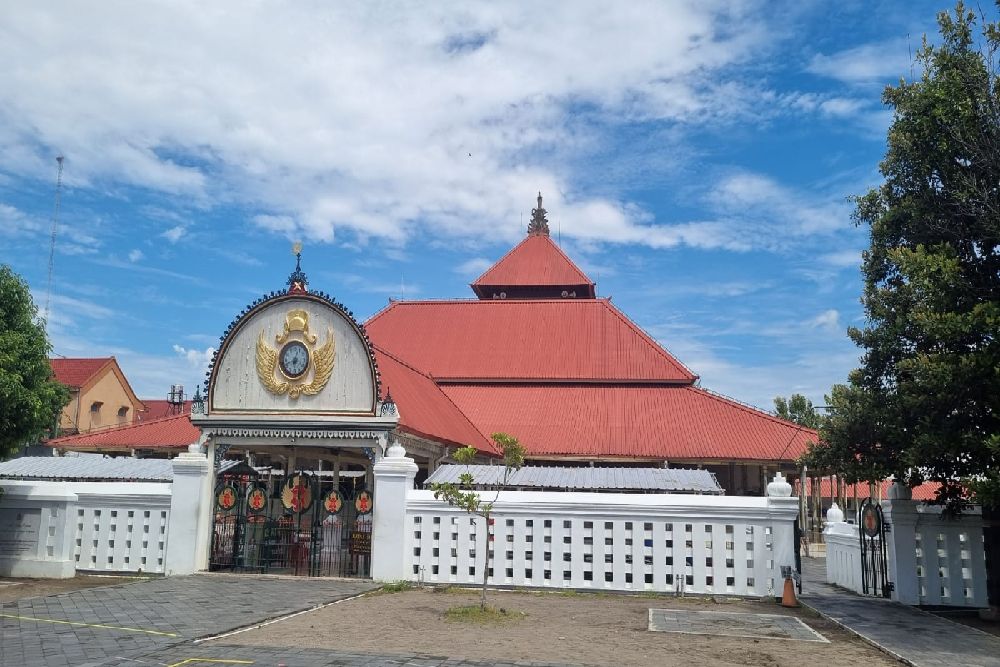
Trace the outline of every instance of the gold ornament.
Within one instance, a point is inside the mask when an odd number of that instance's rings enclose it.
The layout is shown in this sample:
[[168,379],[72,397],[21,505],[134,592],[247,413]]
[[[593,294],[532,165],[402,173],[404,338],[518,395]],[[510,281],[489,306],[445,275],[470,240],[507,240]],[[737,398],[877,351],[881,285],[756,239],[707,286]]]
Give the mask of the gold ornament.
[[[256,367],[259,378],[264,387],[273,395],[286,395],[295,400],[301,395],[316,395],[326,386],[332,373],[335,360],[335,341],[332,328],[328,328],[327,341],[321,347],[315,348],[318,337],[309,332],[309,317],[306,311],[299,309],[293,309],[286,314],[283,331],[275,336],[276,342],[283,348],[275,349],[266,344],[263,328],[259,335],[256,348]],[[279,355],[293,347],[301,348],[297,360],[302,365],[301,370],[292,373],[279,363]],[[312,368],[312,380],[307,383],[303,382]],[[288,380],[278,380],[278,372]],[[303,363],[302,354],[307,358]]]

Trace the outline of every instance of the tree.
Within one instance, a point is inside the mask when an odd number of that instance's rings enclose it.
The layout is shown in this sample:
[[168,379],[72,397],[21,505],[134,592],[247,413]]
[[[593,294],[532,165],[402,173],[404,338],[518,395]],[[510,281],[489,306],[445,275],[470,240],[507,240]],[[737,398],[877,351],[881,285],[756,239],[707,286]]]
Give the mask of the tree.
[[819,428],[823,420],[823,416],[818,413],[810,400],[801,394],[793,393],[788,399],[778,395],[773,399],[776,416],[786,420],[814,430]]
[[62,409],[69,399],[69,390],[54,380],[49,361],[50,346],[43,322],[37,319],[37,310],[32,300],[28,286],[8,265],[0,265],[0,461],[9,458],[23,447],[54,429]]
[[440,499],[471,514],[483,517],[486,525],[485,542],[482,551],[484,555],[484,564],[482,571],[480,610],[486,611],[486,599],[493,546],[493,525],[492,510],[501,490],[507,486],[511,473],[523,466],[525,449],[515,437],[502,433],[494,433],[491,437],[501,454],[504,465],[502,482],[496,488],[492,500],[484,501],[479,492],[475,491],[476,482],[468,467],[475,459],[478,453],[474,447],[466,447],[456,450],[452,457],[457,462],[467,466],[466,471],[460,475],[460,484],[446,483],[436,483],[431,485],[435,498]]
[[849,337],[864,350],[860,367],[850,374],[848,384],[834,389],[829,420],[821,430],[827,455],[840,468],[873,481],[889,474],[911,486],[930,479],[941,484],[937,501],[959,511],[974,490],[983,501],[996,497],[1000,452],[996,444],[1000,428],[1000,123],[1000,82],[992,65],[1000,39],[997,23],[985,24],[981,52],[974,41],[976,17],[959,2],[953,14],[939,13],[940,45],[932,45],[925,39],[917,57],[923,71],[918,80],[887,87],[882,100],[895,110],[886,154],[879,168],[885,182],[855,200],[854,222],[870,229],[870,245],[863,257],[865,328],[850,328]]

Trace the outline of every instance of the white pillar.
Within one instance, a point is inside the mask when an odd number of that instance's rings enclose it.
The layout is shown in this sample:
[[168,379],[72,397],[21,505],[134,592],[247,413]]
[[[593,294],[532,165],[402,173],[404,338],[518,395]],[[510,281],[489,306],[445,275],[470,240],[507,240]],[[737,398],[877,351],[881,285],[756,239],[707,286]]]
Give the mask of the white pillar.
[[211,467],[207,456],[199,451],[199,445],[194,445],[173,460],[173,480],[171,494],[171,508],[168,528],[165,573],[169,575],[190,574],[204,568],[208,547],[207,538],[212,517],[212,504],[203,502],[205,485],[211,476]]
[[918,517],[915,500],[913,502],[911,488],[895,483],[889,489],[889,499],[882,503],[883,519],[887,529],[885,534],[888,578],[893,585],[892,599],[903,604],[916,605],[920,603],[920,594],[916,558],[916,523]]
[[783,585],[782,566],[789,566],[795,572],[795,547],[794,523],[798,513],[798,499],[791,497],[792,488],[779,470],[767,487],[767,501],[771,527],[773,595],[780,597]]
[[408,491],[412,488],[418,468],[413,459],[406,456],[405,448],[395,442],[387,451],[385,456],[373,466],[374,484],[374,505],[371,576],[375,581],[395,581],[413,578],[412,573],[407,570],[409,546],[411,542],[406,526],[406,508]]

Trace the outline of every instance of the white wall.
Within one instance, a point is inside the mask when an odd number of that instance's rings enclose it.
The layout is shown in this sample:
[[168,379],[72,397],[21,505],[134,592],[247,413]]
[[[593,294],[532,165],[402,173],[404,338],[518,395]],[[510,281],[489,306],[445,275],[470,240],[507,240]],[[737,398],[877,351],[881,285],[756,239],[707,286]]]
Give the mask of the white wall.
[[[797,514],[797,499],[786,497],[759,498],[668,494],[620,494],[506,491],[500,494],[493,508],[494,532],[491,583],[496,585],[627,591],[669,591],[760,596],[781,594],[780,566],[794,566],[793,524]],[[412,489],[412,477],[384,472],[402,469],[402,447],[393,447],[375,467],[376,522],[373,577],[380,580],[402,579],[465,585],[480,583],[486,545],[485,520],[433,498],[433,492]]]
[[206,523],[211,521],[211,496],[204,493],[203,488],[210,480],[210,468],[206,456],[199,452],[186,452],[173,460],[174,478],[173,483],[123,482],[0,481],[0,576],[64,578],[73,576],[76,572],[103,573],[188,574],[204,567],[207,554]]
[[[905,604],[983,608],[987,606],[985,553],[981,508],[971,508],[959,518],[942,517],[942,508],[928,505],[910,499],[908,489],[900,489],[894,486],[889,499],[881,503],[886,526],[887,577],[893,585],[891,599]],[[858,593],[863,594],[859,534],[857,525],[843,523],[841,513],[832,522],[828,512],[828,522],[824,533],[827,546],[827,581]]]

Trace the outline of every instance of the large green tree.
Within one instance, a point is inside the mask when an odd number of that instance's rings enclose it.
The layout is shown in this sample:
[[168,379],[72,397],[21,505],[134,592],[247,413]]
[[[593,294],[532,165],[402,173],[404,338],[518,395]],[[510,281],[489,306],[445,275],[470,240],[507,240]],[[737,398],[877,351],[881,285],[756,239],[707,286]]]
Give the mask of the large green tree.
[[62,408],[70,398],[68,389],[54,380],[49,362],[50,345],[43,322],[39,321],[27,283],[6,265],[0,265],[0,460],[10,457],[24,446],[47,434],[56,424]]
[[954,12],[939,14],[940,38],[936,45],[925,41],[917,56],[922,73],[919,79],[886,88],[882,100],[895,111],[880,169],[885,182],[856,199],[855,222],[870,229],[870,246],[863,256],[865,327],[849,329],[849,336],[864,350],[861,367],[850,373],[849,384],[833,388],[830,417],[822,431],[827,453],[846,473],[874,480],[889,474],[913,486],[927,479],[942,484],[938,500],[958,510],[974,489],[985,500],[994,498],[1000,462],[996,439],[1000,431],[1000,119],[1000,83],[993,65],[1000,35],[996,25],[988,22],[979,33],[975,15],[959,3]]

